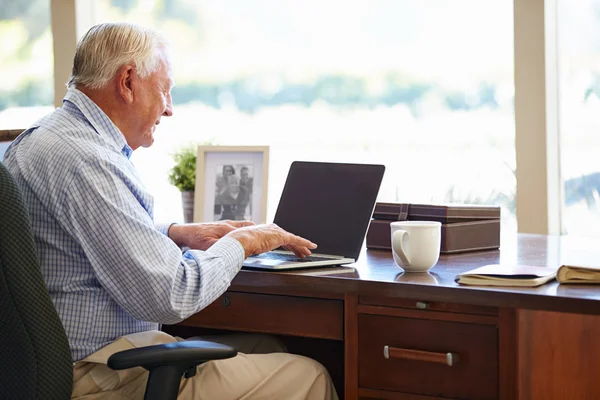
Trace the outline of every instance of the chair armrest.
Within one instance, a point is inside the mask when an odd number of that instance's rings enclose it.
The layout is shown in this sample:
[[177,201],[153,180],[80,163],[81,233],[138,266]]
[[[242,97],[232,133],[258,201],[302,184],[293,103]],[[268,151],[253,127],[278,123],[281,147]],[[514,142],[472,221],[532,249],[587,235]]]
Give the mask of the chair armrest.
[[237,355],[237,350],[229,346],[211,342],[203,341],[183,341],[179,342],[142,347],[123,351],[114,354],[109,357],[107,364],[111,369],[118,370],[131,368],[141,366],[149,370],[162,366],[177,365],[184,368],[187,368],[201,364],[206,361],[230,358]]

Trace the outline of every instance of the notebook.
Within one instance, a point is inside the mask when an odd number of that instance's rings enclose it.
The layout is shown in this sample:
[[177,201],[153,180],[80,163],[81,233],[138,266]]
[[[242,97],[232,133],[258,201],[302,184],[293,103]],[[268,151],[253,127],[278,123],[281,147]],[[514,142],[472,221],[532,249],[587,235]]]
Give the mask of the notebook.
[[546,283],[552,280],[556,277],[556,268],[525,265],[491,264],[467,271],[456,276],[455,281],[460,284],[470,285],[491,286],[535,287]]
[[600,284],[600,267],[583,266],[573,265],[561,265],[558,270],[557,275],[557,281],[562,284]]
[[310,240],[318,245],[312,255],[303,259],[295,256],[292,252],[281,249],[248,257],[242,266],[246,269],[263,269],[276,270],[317,267],[354,263],[358,258],[372,215],[385,169],[384,165],[294,161],[290,168],[273,222],[285,230]]

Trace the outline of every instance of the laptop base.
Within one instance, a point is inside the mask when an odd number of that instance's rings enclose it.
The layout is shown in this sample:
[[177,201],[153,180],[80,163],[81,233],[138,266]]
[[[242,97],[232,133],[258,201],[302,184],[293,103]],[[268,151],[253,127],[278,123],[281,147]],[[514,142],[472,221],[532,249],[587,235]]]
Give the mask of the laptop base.
[[[260,256],[256,257],[251,256],[245,259],[243,263],[243,267],[249,269],[274,270],[306,269],[324,267],[326,266],[331,267],[354,263],[356,260],[349,258],[329,258],[325,260],[304,262],[304,261],[297,262],[293,261],[273,259],[264,258]],[[321,255],[315,254],[316,258]],[[280,253],[277,251],[273,251],[275,252]]]

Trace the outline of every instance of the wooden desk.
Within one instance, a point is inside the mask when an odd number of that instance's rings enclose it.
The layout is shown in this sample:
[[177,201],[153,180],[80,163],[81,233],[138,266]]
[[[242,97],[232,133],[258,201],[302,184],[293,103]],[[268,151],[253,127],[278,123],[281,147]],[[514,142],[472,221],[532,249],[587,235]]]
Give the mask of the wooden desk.
[[[179,325],[267,333],[325,339],[330,343],[343,347],[343,372],[344,382],[341,391],[346,399],[398,399],[425,400],[454,398],[460,399],[588,399],[600,397],[600,286],[559,286],[555,281],[539,288],[492,288],[459,286],[453,281],[457,273],[488,263],[517,263],[543,265],[553,268],[564,262],[600,265],[600,240],[534,235],[520,235],[503,239],[501,250],[442,256],[438,264],[427,274],[407,274],[395,265],[389,252],[364,250],[354,267],[336,275],[314,275],[323,272],[315,270],[289,273],[241,271],[226,294],[204,310]],[[452,357],[453,366],[446,365],[447,357]]]

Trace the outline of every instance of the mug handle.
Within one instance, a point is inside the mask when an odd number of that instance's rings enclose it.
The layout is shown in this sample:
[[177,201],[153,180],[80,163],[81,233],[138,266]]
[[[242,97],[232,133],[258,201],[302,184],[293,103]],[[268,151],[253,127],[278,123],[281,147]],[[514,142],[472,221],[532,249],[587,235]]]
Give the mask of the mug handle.
[[[403,247],[403,241],[405,235],[409,235],[407,231],[403,230],[396,230],[392,236],[392,250],[400,259],[405,266],[410,266],[410,261]],[[405,237],[408,239],[409,236]],[[398,252],[395,250],[398,249]]]

